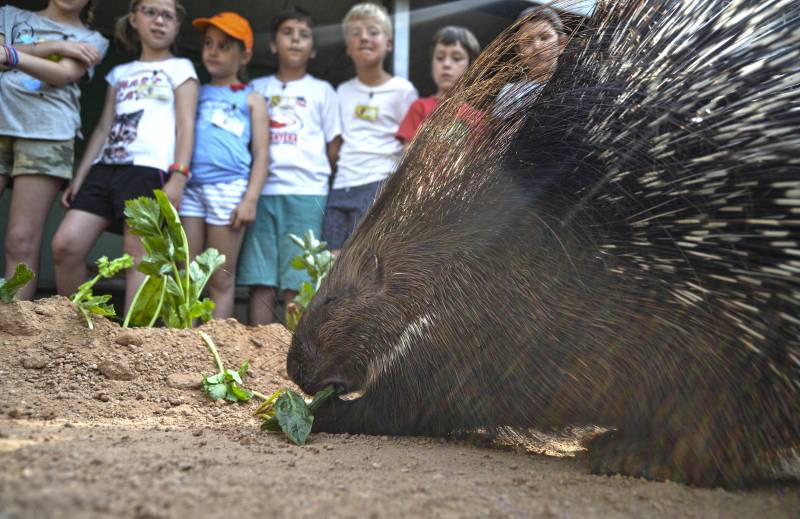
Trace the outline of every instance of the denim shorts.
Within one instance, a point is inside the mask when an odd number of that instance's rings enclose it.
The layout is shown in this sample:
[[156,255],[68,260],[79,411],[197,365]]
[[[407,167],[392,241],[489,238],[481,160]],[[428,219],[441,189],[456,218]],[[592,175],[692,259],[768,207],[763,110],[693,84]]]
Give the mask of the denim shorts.
[[329,250],[341,249],[358,224],[374,201],[385,180],[350,188],[332,189],[327,204],[323,226],[323,240],[327,242]]
[[301,249],[288,238],[289,233],[302,237],[307,230],[312,230],[315,236],[319,238],[327,195],[262,195],[258,202],[256,220],[248,227],[241,250],[237,270],[237,285],[275,287],[281,290],[289,290],[298,291],[304,281],[311,281],[306,271],[292,268],[290,263],[293,258],[301,253]]

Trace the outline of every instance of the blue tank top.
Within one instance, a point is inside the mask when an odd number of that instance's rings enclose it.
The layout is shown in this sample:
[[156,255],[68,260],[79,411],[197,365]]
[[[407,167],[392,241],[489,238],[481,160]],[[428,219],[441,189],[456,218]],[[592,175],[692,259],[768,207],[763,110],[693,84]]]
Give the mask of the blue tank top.
[[229,86],[203,85],[200,92],[195,129],[195,142],[191,168],[192,176],[189,183],[198,184],[205,184],[231,181],[249,177],[252,158],[249,148],[251,137],[251,120],[247,97],[253,90],[249,87],[235,90]]

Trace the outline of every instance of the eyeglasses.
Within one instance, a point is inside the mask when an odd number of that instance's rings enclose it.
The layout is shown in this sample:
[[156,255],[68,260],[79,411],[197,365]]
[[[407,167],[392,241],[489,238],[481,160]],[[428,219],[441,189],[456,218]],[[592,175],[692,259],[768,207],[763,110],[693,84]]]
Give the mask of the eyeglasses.
[[160,10],[153,7],[148,6],[144,5],[140,5],[138,9],[146,18],[153,20],[157,19],[160,16],[164,22],[169,23],[175,23],[177,20],[177,16],[174,12],[165,10]]

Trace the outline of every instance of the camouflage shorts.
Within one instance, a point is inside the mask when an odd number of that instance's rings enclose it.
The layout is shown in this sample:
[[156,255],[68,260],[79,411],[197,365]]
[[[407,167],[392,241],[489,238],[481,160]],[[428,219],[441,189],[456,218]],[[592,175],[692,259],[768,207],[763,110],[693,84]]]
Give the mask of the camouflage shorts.
[[71,180],[73,173],[74,151],[74,140],[53,141],[7,137],[0,136],[0,175],[10,175],[14,177],[19,175],[40,174]]

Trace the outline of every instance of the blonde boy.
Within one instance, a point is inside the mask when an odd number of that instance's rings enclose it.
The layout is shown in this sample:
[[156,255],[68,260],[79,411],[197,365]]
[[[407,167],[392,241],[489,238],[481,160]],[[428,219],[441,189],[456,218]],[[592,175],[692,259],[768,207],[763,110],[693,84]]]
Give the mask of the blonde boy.
[[402,144],[395,137],[398,127],[409,107],[417,97],[417,91],[409,81],[393,76],[384,70],[383,62],[392,45],[392,30],[391,21],[385,9],[377,4],[361,3],[352,7],[343,20],[343,27],[347,55],[352,59],[356,72],[356,77],[341,84],[337,90],[342,121],[342,134],[343,140],[333,184],[328,200],[323,228],[323,236],[335,254],[341,248],[373,201],[380,186],[394,170],[402,152]]

